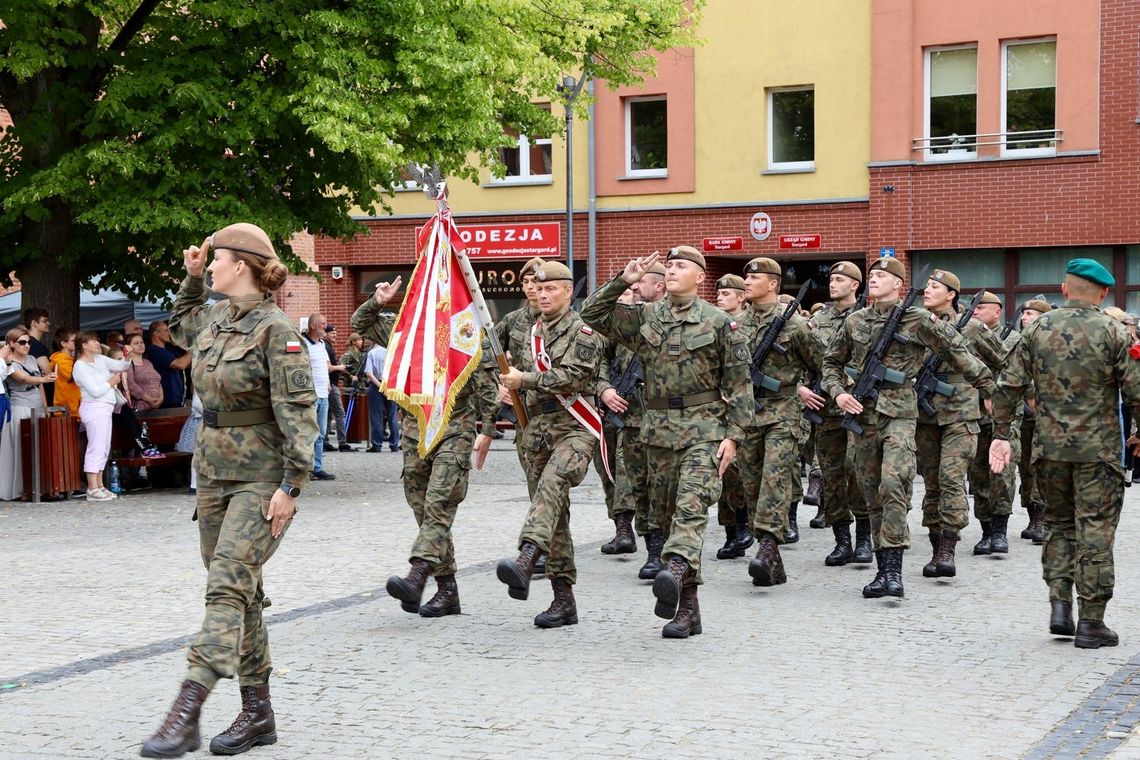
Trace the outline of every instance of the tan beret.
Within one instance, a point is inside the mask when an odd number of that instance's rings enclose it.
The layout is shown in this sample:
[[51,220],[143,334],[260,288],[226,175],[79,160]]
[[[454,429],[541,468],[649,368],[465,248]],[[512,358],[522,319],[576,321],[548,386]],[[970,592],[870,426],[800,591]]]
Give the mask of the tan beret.
[[546,261],[537,268],[535,275],[535,279],[540,282],[567,281],[573,281],[573,277],[569,268],[560,262],[554,261]]
[[961,288],[961,284],[959,278],[953,273],[947,270],[941,269],[934,269],[928,278],[944,285],[950,290],[956,292],[960,292]]
[[215,232],[211,237],[211,246],[214,250],[221,248],[251,254],[264,259],[274,260],[278,258],[267,234],[259,227],[253,224],[245,223],[235,223]]
[[859,282],[863,282],[863,276],[858,266],[852,262],[848,261],[840,261],[831,266],[829,273],[830,275],[839,274]]
[[1042,313],[1048,312],[1052,310],[1052,307],[1046,300],[1034,298],[1026,302],[1025,309],[1032,310]]
[[781,277],[783,276],[782,268],[779,263],[772,259],[764,257],[757,257],[748,262],[744,269],[745,273],[760,273],[769,274]]
[[519,272],[520,279],[528,275],[533,275],[543,264],[545,260],[540,257],[533,257],[525,263]]
[[719,279],[716,284],[716,289],[733,289],[745,291],[745,282],[740,276],[732,274],[726,274]]
[[906,277],[906,271],[905,266],[902,262],[895,258],[888,258],[884,257],[876,260],[869,268],[871,270],[885,271],[905,281]]
[[1115,321],[1120,323],[1124,322],[1126,314],[1120,307],[1110,306],[1103,309],[1103,313]]
[[686,245],[682,245],[670,249],[665,261],[681,259],[693,262],[700,266],[702,270],[706,269],[706,264],[704,256],[696,248]]
[[778,297],[778,302],[782,305],[787,305],[793,300],[793,296],[789,294],[780,294]]
[[825,304],[822,302],[817,302],[810,307],[810,313],[813,315],[825,308]]
[[666,270],[664,264],[660,262],[657,262],[650,266],[646,273],[657,274],[663,276],[666,274]]
[[996,293],[986,290],[977,303],[982,304],[997,304],[1001,306],[1002,302],[1000,298]]

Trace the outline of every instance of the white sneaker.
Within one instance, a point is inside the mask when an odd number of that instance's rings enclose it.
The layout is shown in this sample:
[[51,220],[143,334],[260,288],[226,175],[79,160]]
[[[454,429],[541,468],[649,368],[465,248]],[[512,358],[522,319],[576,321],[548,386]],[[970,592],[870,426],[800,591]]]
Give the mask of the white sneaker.
[[104,489],[98,488],[96,489],[89,489],[86,493],[86,501],[108,501],[112,498]]

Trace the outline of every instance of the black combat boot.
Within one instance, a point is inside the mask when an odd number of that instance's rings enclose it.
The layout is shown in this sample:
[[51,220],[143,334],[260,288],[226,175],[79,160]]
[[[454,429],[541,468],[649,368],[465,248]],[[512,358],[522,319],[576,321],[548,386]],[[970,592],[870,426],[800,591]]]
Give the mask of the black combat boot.
[[1009,545],[1006,533],[1009,515],[1000,515],[992,518],[990,522],[991,526],[991,546],[993,554],[1007,554],[1009,551]]
[[498,563],[496,573],[499,580],[508,586],[508,593],[511,598],[522,600],[527,600],[531,578],[534,573],[534,567],[541,553],[537,545],[530,542],[522,542],[517,560],[502,560]]
[[981,539],[973,548],[973,554],[977,556],[992,554],[992,520],[981,521],[983,532]]
[[1051,601],[1051,613],[1049,629],[1052,634],[1062,636],[1074,636],[1076,628],[1072,616],[1072,605],[1071,601]]
[[430,564],[425,560],[413,557],[408,575],[404,578],[397,576],[391,576],[388,580],[386,586],[387,594],[401,601],[401,608],[408,613],[415,614],[419,612],[423,591],[430,573]]
[[545,575],[547,555],[545,554],[540,554],[535,563],[532,572],[532,576],[536,576],[540,577]]
[[656,599],[654,614],[660,618],[669,619],[675,617],[684,581],[689,579],[691,574],[688,562],[680,556],[672,555],[667,566],[657,574],[653,584],[653,592]]
[[1105,647],[1116,647],[1119,643],[1119,636],[1106,626],[1103,621],[1097,621],[1085,619],[1081,619],[1076,628],[1074,642],[1075,647],[1091,649]]
[[1033,531],[1031,538],[1034,545],[1041,545],[1045,543],[1046,534],[1045,519],[1045,505],[1039,502],[1035,507],[1034,514],[1034,518],[1032,527]]
[[[804,495],[803,500],[804,504],[814,506],[821,506],[822,473],[820,469],[816,468],[811,470],[808,479],[808,487]],[[813,524],[811,527],[825,527],[821,525],[818,526]]]
[[938,562],[941,540],[941,534],[938,530],[934,529],[929,532],[928,536],[932,547],[932,558],[923,568],[922,573],[923,577],[932,578],[937,576],[937,571],[936,567]]
[[626,511],[617,514],[615,519],[617,527],[617,532],[614,542],[615,554],[625,554],[636,553],[637,549],[637,545],[633,525],[633,521],[634,513]]
[[797,518],[797,512],[798,502],[794,502],[789,506],[788,517],[788,527],[785,533],[785,544],[794,544],[800,540],[800,536],[798,531]]
[[277,740],[274,715],[270,699],[270,693],[268,685],[240,687],[242,703],[241,711],[228,729],[213,738],[209,748],[211,753],[217,755],[236,755],[248,751],[251,747],[276,744]]
[[1023,539],[1032,539],[1034,535],[1034,525],[1035,505],[1031,503],[1026,507],[1028,522],[1025,528],[1021,531],[1020,536]]
[[901,598],[905,595],[902,577],[902,566],[904,550],[900,548],[892,548],[884,551],[884,595]]
[[201,708],[208,695],[208,690],[202,685],[190,680],[186,680],[181,684],[181,689],[163,723],[156,733],[145,742],[140,752],[141,756],[152,758],[174,758],[197,750],[201,743],[199,725]]
[[601,545],[600,550],[602,554],[609,555],[617,554],[616,545],[618,538],[619,527],[616,515],[613,521],[615,526],[615,536]]
[[717,558],[721,560],[739,558],[744,556],[744,549],[739,547],[737,537],[738,535],[737,526],[733,524],[725,526],[726,540],[723,546],[717,550]]
[[786,583],[787,578],[775,536],[765,531],[760,534],[757,556],[750,562],[748,570],[754,586],[771,586]]
[[873,550],[871,538],[870,517],[855,518],[856,536],[853,562],[859,564],[868,564],[872,562],[873,558]]
[[820,504],[817,508],[817,513],[809,522],[809,526],[814,529],[822,529],[828,527],[828,524],[826,520],[826,511],[824,505]]
[[833,525],[832,528],[836,543],[835,549],[825,558],[825,565],[830,567],[846,565],[854,559],[849,523],[841,525]]
[[862,594],[864,598],[880,598],[884,596],[886,592],[885,553],[888,550],[878,550],[875,554],[877,565],[877,573],[874,579],[862,589]]
[[438,589],[434,596],[419,609],[420,616],[431,618],[461,614],[461,609],[456,580],[454,575],[436,576]]
[[956,576],[955,555],[955,548],[959,539],[956,530],[943,530],[939,544],[939,551],[935,564],[935,571],[936,577],[952,577]]
[[736,522],[736,543],[737,547],[741,552],[740,557],[744,556],[744,554],[753,544],[755,540],[751,532],[750,521],[748,517],[747,511],[742,511],[737,515]]
[[553,628],[578,624],[576,606],[571,584],[565,578],[557,577],[551,579],[551,583],[555,597],[547,610],[539,614],[534,620],[534,626],[542,628]]
[[685,638],[703,633],[698,602],[696,585],[690,585],[682,588],[680,600],[677,612],[673,619],[662,628],[662,636],[666,638]]
[[647,559],[644,565],[639,569],[638,578],[644,580],[654,580],[659,572],[664,568],[661,558],[661,554],[665,541],[663,532],[655,529],[645,536],[645,542],[647,550]]

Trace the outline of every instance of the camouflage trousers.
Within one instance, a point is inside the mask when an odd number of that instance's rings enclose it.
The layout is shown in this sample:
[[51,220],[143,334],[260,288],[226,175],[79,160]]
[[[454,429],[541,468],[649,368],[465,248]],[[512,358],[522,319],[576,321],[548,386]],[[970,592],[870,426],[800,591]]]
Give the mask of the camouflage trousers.
[[969,524],[969,506],[966,491],[967,472],[976,452],[979,426],[976,419],[944,425],[918,423],[915,437],[918,467],[923,477],[925,489],[922,525],[932,531],[952,530],[959,531]]
[[621,452],[617,462],[615,504],[615,513],[635,512],[635,533],[643,536],[654,530],[661,530],[663,521],[661,506],[652,502],[649,497],[649,470],[647,446],[639,428],[627,426],[622,429],[619,441]]
[[271,535],[271,524],[264,518],[278,483],[219,481],[199,475],[197,489],[197,513],[202,560],[207,570],[206,610],[204,623],[188,649],[188,678],[211,690],[219,679],[238,677],[241,685],[267,685],[272,668],[267,632],[262,615],[263,608],[270,606],[270,600],[265,597],[262,584],[262,568],[279,546],[284,535],[274,540]]
[[702,584],[701,557],[708,519],[707,510],[719,498],[721,486],[716,455],[720,441],[698,443],[681,450],[650,445],[646,448],[650,463],[650,503],[663,505],[664,529],[668,537],[662,551],[663,560],[669,555],[676,555],[686,560],[692,570],[692,576],[685,585]]
[[419,530],[410,554],[410,559],[421,559],[428,562],[433,576],[453,575],[456,571],[451,529],[459,506],[467,494],[474,436],[472,432],[450,436],[439,443],[426,460],[419,456],[418,442],[405,436],[401,445],[403,452],[403,483],[405,497],[414,514]]
[[747,515],[747,524],[751,525],[752,519],[745,496],[743,481],[739,467],[739,460],[735,460],[726,471],[722,479],[721,493],[718,499],[718,524],[722,526],[735,526],[742,515]]
[[620,430],[610,425],[603,425],[603,434],[605,438],[609,459],[609,465],[614,481],[607,476],[602,460],[601,446],[596,446],[593,458],[594,468],[602,483],[608,518],[614,521],[616,513],[615,506],[616,491],[615,482],[618,477],[619,466],[618,461],[620,454],[619,438]]
[[[520,547],[523,542],[534,543],[547,556],[546,575],[550,578],[560,577],[572,584],[576,582],[576,569],[572,539],[569,526],[570,509],[570,490],[581,483],[588,471],[597,442],[591,434],[582,428],[566,414],[567,421],[559,421],[542,430],[537,427],[528,432],[525,441],[527,462],[531,472],[537,475],[531,503],[519,539]],[[530,424],[535,427],[536,421],[532,419]]]
[[852,459],[849,455],[849,432],[841,426],[842,416],[825,416],[823,424],[816,427],[816,449],[823,480],[822,495],[827,522],[831,525],[849,525],[857,518],[868,517],[867,503],[858,484]]
[[527,482],[528,494],[529,498],[533,500],[536,485],[538,477],[529,463],[526,454],[526,439],[529,434],[535,431],[535,427],[532,421],[526,428],[515,427],[515,441],[516,453],[525,476]]
[[1071,601],[1074,584],[1079,602],[1079,619],[1103,620],[1107,603],[1113,596],[1115,577],[1113,553],[1116,529],[1121,515],[1124,489],[1123,471],[1120,463],[1090,462],[1064,462],[1044,459],[1038,461],[1038,474],[1045,499],[1045,519],[1046,537],[1042,555],[1043,577],[1049,587],[1051,601]]
[[797,418],[749,428],[736,453],[743,483],[746,502],[753,512],[752,532],[758,539],[763,532],[771,533],[779,543],[783,543],[788,524],[788,510],[792,502],[797,500],[793,494],[797,484],[802,488],[799,457],[805,431]]
[[1037,464],[1033,459],[1033,438],[1035,431],[1035,418],[1024,418],[1022,422],[1020,435],[1021,447],[1021,452],[1018,470],[1020,481],[1019,493],[1021,507],[1027,509],[1031,505],[1043,505],[1044,501],[1037,475]]
[[992,441],[993,426],[991,421],[981,422],[976,453],[970,464],[969,473],[970,492],[973,496],[975,517],[981,522],[985,522],[996,516],[1009,516],[1012,512],[1012,503],[1017,481],[1017,465],[1021,455],[1020,422],[1015,419],[1010,431],[1011,460],[1010,464],[1001,475],[993,474],[989,465],[989,452]]
[[891,418],[872,410],[859,414],[858,421],[864,430],[862,435],[852,435],[850,439],[854,469],[868,507],[874,550],[910,547],[910,536],[907,521],[916,469],[915,458],[915,420]]

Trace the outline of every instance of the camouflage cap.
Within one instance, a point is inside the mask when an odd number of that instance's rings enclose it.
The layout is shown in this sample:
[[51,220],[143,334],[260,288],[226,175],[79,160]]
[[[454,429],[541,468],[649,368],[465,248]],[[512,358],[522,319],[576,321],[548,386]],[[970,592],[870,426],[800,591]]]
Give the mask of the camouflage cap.
[[671,248],[666,257],[666,261],[681,259],[693,262],[700,266],[702,270],[706,269],[706,264],[704,256],[694,247],[686,245],[683,245]]
[[858,266],[849,261],[838,261],[830,268],[829,275],[839,274],[859,282],[863,282],[863,276]]
[[906,271],[905,266],[902,262],[895,258],[889,258],[883,257],[876,260],[869,268],[870,271],[885,271],[905,281],[906,277]]
[[744,268],[744,273],[761,273],[783,277],[783,270],[779,263],[770,258],[762,257],[757,257],[748,262]]
[[535,273],[535,279],[540,282],[567,281],[573,281],[573,277],[571,271],[566,265],[556,261],[547,261],[538,267]]
[[949,289],[957,293],[961,291],[961,284],[959,278],[953,273],[947,270],[941,269],[934,269],[928,278],[944,285]]
[[745,282],[740,276],[732,274],[726,274],[719,279],[716,284],[716,289],[734,289],[742,291],[745,290]]
[[991,291],[985,291],[977,303],[982,304],[994,304],[1001,305],[1002,303],[1000,297]]
[[1093,259],[1083,258],[1077,258],[1069,261],[1066,266],[1066,273],[1071,274],[1103,287],[1110,287],[1115,286],[1116,282],[1112,274],[1101,264]]
[[1025,309],[1036,311],[1040,313],[1043,313],[1051,311],[1053,307],[1046,300],[1035,298],[1025,302]]
[[216,249],[224,248],[228,250],[251,254],[267,260],[274,260],[278,258],[267,234],[259,226],[249,223],[236,223],[223,228],[214,233],[211,237],[211,248]]
[[667,273],[664,264],[657,262],[651,265],[647,271],[647,273],[653,274],[657,274],[663,276]]
[[544,261],[541,257],[533,257],[525,263],[519,271],[519,275],[520,279],[528,275],[534,275],[538,268],[543,265]]

